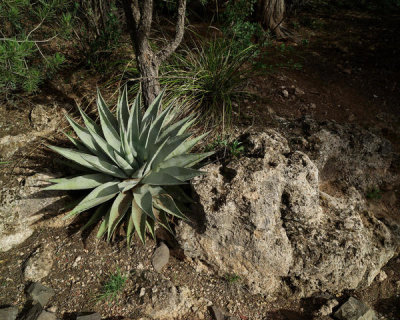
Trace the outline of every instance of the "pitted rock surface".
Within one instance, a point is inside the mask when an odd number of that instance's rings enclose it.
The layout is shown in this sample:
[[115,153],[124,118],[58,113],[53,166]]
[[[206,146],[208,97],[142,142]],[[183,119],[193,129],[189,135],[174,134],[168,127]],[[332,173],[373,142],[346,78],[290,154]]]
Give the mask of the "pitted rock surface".
[[[241,277],[253,293],[273,294],[277,292],[285,292],[289,295],[295,294],[300,297],[307,297],[322,290],[333,293],[368,286],[383,267],[399,250],[399,234],[378,219],[368,209],[363,191],[373,182],[395,181],[392,176],[383,174],[388,172],[391,164],[390,153],[380,152],[375,145],[385,145],[375,136],[368,136],[371,143],[361,155],[351,154],[359,152],[364,142],[353,142],[356,148],[351,149],[347,139],[341,147],[334,145],[342,143],[331,136],[337,133],[310,135],[308,143],[316,142],[318,136],[327,138],[318,140],[319,145],[309,154],[315,157],[313,161],[306,153],[290,149],[287,140],[275,131],[271,131],[249,135],[246,144],[246,154],[239,159],[235,159],[227,165],[210,164],[204,168],[209,174],[194,180],[193,188],[200,205],[194,206],[192,219],[196,222],[189,224],[181,222],[177,230],[178,239],[187,256],[206,263],[220,274],[233,273]],[[337,157],[337,168],[340,185],[338,194],[338,185],[329,187],[330,180],[322,180],[320,173],[330,161],[330,166]],[[353,139],[368,139],[360,134],[354,135]],[[365,171],[370,161],[371,172]],[[349,168],[358,165],[351,173]]]

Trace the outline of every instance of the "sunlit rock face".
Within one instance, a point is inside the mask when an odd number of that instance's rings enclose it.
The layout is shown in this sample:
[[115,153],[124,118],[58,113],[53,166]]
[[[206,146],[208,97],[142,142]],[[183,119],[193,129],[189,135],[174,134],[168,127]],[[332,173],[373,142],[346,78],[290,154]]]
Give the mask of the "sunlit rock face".
[[394,221],[378,219],[367,203],[365,192],[373,183],[393,183],[393,177],[388,174],[392,160],[386,142],[371,134],[359,131],[352,135],[347,129],[339,126],[334,130],[319,130],[307,137],[308,154],[290,149],[287,140],[275,131],[251,134],[245,140],[246,151],[244,155],[230,162],[226,166],[211,164],[204,168],[209,174],[193,181],[193,188],[199,203],[193,207],[192,223],[181,222],[177,230],[178,239],[186,255],[208,266],[222,275],[228,273],[237,274],[253,293],[272,295],[278,292],[307,297],[320,292],[336,292],[368,286],[386,263],[398,252],[400,246],[398,227]]

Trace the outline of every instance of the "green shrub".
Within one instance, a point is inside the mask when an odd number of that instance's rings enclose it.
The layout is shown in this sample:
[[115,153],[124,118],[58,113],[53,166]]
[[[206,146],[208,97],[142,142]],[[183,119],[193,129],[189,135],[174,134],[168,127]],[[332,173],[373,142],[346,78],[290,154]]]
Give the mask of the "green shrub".
[[121,29],[121,22],[118,17],[118,11],[114,1],[98,1],[82,0],[76,3],[72,12],[72,17],[70,20],[69,16],[65,17],[70,29],[74,31],[73,33],[79,54],[84,60],[86,65],[95,69],[100,72],[110,63],[105,59],[120,45]]
[[8,93],[12,91],[21,89],[28,92],[36,91],[41,82],[47,78],[51,77],[64,61],[65,59],[63,55],[59,53],[53,53],[46,48],[56,34],[56,31],[48,27],[51,23],[53,27],[59,22],[57,17],[67,6],[70,1],[64,0],[56,0],[32,2],[28,0],[2,0],[0,3],[0,30],[1,28],[0,51],[0,93]]
[[104,218],[96,236],[101,237],[107,233],[108,242],[119,226],[125,223],[128,245],[135,230],[144,244],[146,229],[153,235],[156,222],[171,232],[167,214],[184,219],[184,215],[179,208],[179,202],[185,200],[179,187],[188,180],[204,173],[191,168],[213,153],[192,154],[188,153],[196,143],[205,137],[205,134],[193,139],[187,139],[192,135],[186,131],[193,121],[188,117],[176,122],[172,122],[177,110],[171,105],[161,112],[161,93],[142,116],[140,108],[140,95],[137,96],[130,111],[128,105],[127,87],[125,87],[119,98],[116,118],[106,105],[99,92],[97,102],[101,126],[99,126],[80,109],[86,128],[82,127],[71,118],[67,117],[79,140],[67,135],[75,146],[75,150],[53,146],[50,148],[78,165],[84,170],[85,174],[67,178],[49,180],[55,184],[46,189],[51,190],[78,190],[93,189],[67,216],[72,217],[99,205],[83,228],[83,230]]
[[260,24],[251,20],[256,4],[257,0],[238,0],[234,1],[228,1],[227,6],[222,16],[223,29],[224,36],[232,40],[232,48],[240,51],[252,45],[257,41],[259,48],[267,44],[267,34],[263,29]]

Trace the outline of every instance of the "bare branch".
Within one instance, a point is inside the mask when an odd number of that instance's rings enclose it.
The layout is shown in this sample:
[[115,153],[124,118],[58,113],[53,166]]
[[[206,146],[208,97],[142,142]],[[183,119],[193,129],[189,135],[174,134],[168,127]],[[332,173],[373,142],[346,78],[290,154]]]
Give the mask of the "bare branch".
[[176,27],[175,37],[173,41],[168,44],[165,45],[157,54],[157,59],[159,64],[160,64],[168,58],[177,48],[181,42],[183,38],[184,32],[185,14],[186,8],[186,0],[179,0],[178,7],[178,16],[177,20]]

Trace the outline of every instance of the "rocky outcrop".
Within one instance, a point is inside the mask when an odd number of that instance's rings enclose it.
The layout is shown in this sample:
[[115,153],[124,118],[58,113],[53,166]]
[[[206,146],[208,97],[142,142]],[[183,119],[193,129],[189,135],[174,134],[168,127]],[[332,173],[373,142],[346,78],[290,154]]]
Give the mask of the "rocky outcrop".
[[33,224],[46,214],[56,215],[65,205],[65,194],[61,193],[51,193],[43,191],[43,187],[49,184],[48,179],[54,178],[54,175],[40,173],[25,178],[23,185],[10,188],[5,187],[1,189],[0,200],[0,252],[7,251],[23,242],[32,235],[34,229]]
[[345,129],[333,131],[321,130],[309,135],[304,144],[309,146],[309,153],[313,160],[303,152],[291,150],[286,139],[274,131],[250,135],[245,143],[246,155],[225,165],[211,164],[204,169],[210,173],[194,181],[193,188],[201,206],[195,206],[191,224],[181,222],[177,230],[178,240],[186,255],[209,266],[222,275],[230,272],[240,276],[253,293],[272,294],[284,290],[299,297],[307,297],[322,291],[336,293],[346,289],[352,289],[368,286],[390,258],[398,252],[400,241],[395,229],[378,220],[368,209],[364,193],[372,184],[393,183],[394,179],[388,174],[392,159],[390,145],[374,135],[360,131],[352,135]]

